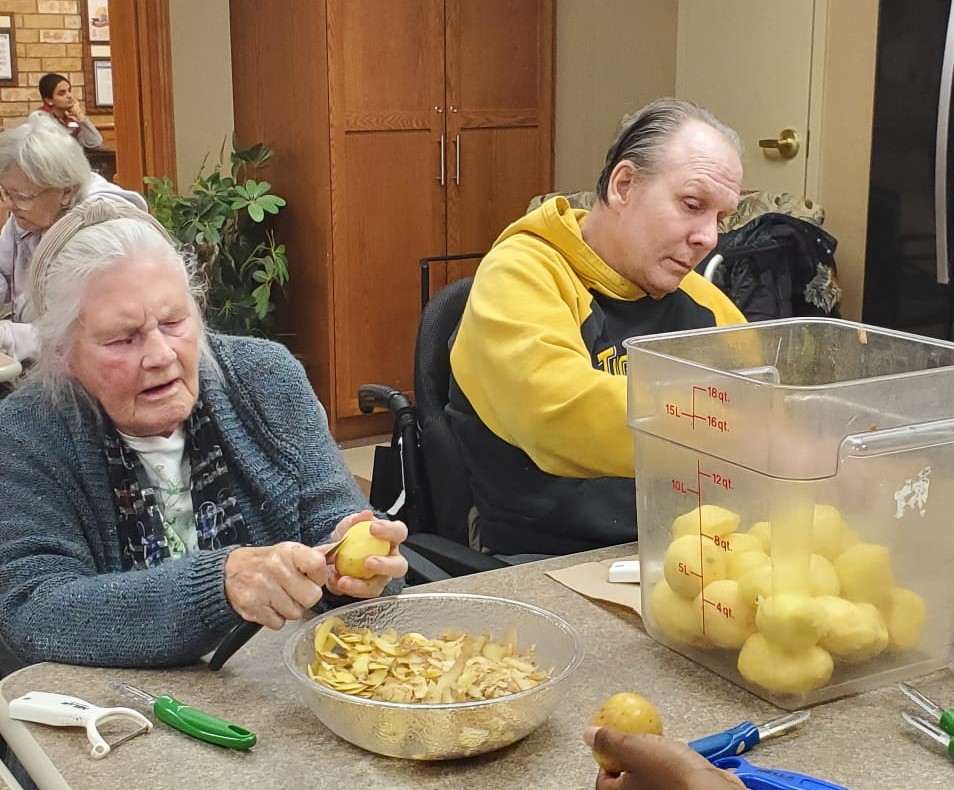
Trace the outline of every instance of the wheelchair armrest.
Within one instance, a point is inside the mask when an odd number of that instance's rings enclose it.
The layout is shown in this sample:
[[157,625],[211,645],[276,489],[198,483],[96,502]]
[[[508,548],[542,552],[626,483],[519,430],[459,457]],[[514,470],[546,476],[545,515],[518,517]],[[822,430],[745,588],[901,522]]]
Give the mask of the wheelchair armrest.
[[403,543],[398,548],[408,563],[407,586],[445,580],[452,578],[451,574]]
[[431,561],[454,577],[507,567],[507,563],[491,555],[485,554],[436,534],[422,533],[410,533],[404,545]]

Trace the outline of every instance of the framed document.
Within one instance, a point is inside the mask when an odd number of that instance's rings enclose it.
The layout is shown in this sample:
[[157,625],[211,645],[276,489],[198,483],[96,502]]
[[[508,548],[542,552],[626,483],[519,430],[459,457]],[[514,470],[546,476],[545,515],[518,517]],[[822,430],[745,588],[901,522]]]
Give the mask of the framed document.
[[88,41],[96,43],[110,41],[108,4],[107,0],[86,0],[86,9],[87,13]]
[[94,85],[94,104],[98,107],[113,107],[113,88],[112,83],[111,60],[103,59],[93,59]]
[[17,82],[16,55],[14,36],[14,24],[12,15],[2,14],[0,18],[0,85],[16,86]]

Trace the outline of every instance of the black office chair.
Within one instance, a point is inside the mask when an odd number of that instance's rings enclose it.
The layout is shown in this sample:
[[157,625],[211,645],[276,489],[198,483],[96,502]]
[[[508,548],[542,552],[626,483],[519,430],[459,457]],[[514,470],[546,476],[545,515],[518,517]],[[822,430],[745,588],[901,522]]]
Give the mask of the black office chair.
[[469,546],[468,514],[473,504],[468,472],[445,410],[449,396],[450,366],[449,343],[462,315],[472,284],[472,278],[462,278],[444,287],[424,305],[418,330],[415,352],[414,377],[416,404],[412,405],[404,394],[388,386],[371,384],[358,388],[359,409],[368,414],[378,408],[389,409],[395,417],[391,446],[377,449],[370,498],[373,506],[405,521],[409,530],[406,556],[411,566],[409,582],[429,581],[504,567],[503,561],[473,549]]

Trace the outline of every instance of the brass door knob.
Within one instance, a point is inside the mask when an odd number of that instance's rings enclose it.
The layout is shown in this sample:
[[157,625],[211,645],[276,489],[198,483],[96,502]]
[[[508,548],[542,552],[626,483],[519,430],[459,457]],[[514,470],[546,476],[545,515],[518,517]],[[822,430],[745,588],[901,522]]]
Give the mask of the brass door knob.
[[776,149],[781,157],[786,159],[795,157],[799,151],[800,143],[798,135],[795,129],[787,128],[782,130],[777,139],[762,139],[758,141],[759,147],[766,149]]

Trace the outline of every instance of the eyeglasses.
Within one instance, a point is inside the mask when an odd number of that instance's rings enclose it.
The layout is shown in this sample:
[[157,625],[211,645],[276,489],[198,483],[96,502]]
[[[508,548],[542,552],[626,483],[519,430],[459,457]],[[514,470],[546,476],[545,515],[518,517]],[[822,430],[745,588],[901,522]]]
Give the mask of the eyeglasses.
[[16,208],[22,210],[28,210],[39,196],[50,190],[43,189],[33,194],[25,194],[9,190],[0,185],[0,201],[10,203]]

